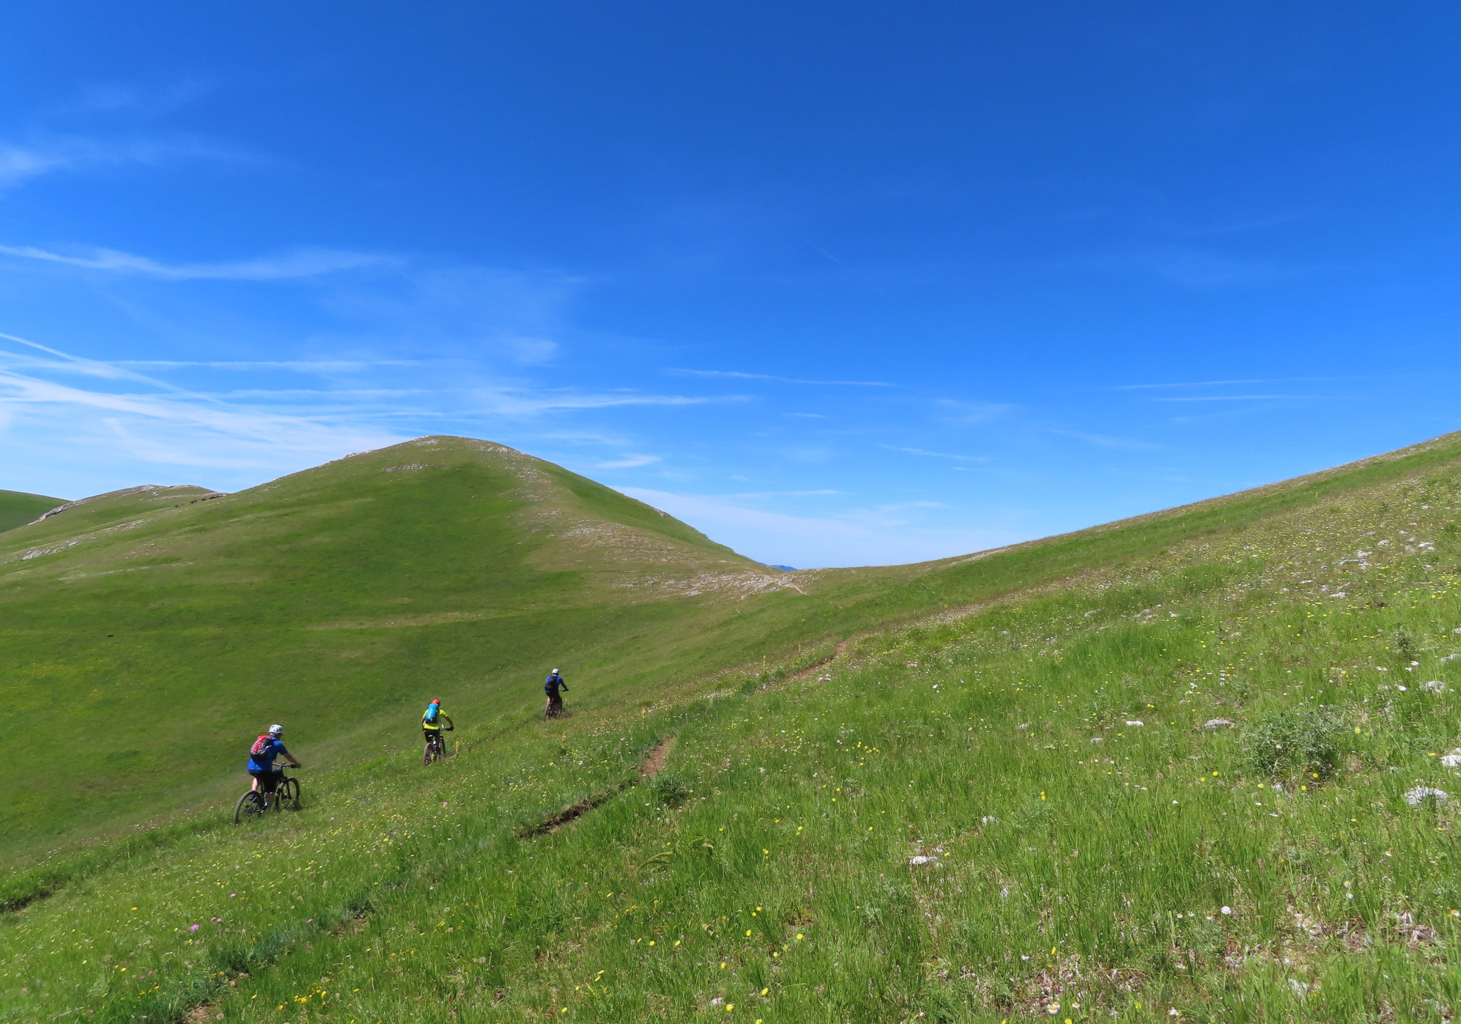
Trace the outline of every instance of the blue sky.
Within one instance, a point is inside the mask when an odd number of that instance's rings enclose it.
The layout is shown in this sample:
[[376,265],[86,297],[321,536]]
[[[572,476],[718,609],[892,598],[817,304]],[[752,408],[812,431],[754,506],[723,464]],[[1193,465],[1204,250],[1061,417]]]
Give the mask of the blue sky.
[[74,497],[147,481],[237,489],[344,454],[431,432],[489,437],[570,467],[659,506],[756,559],[799,566],[891,563],[945,556],[1116,519],[1318,469],[1457,429],[1455,336],[1461,312],[1461,79],[1455,74],[1461,13],[1447,4],[673,3],[116,5],[7,3],[0,25],[0,487]]

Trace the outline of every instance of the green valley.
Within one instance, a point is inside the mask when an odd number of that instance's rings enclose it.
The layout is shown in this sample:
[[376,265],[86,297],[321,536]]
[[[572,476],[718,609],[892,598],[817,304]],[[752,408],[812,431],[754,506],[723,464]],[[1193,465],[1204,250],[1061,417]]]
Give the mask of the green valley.
[[[439,436],[362,454],[228,496],[188,487],[142,487],[87,499],[52,517],[0,533],[0,625],[10,808],[0,834],[8,865],[0,881],[0,1020],[334,1022],[546,1020],[903,1021],[1446,1020],[1457,1011],[1461,896],[1454,823],[1461,792],[1461,436],[1454,435],[1298,480],[1029,544],[913,566],[783,572],[757,565],[660,512],[560,468],[489,442]],[[232,824],[248,741],[273,720],[303,762],[303,809]],[[458,723],[450,760],[423,769],[416,718],[435,695]],[[542,720],[540,679],[557,665],[570,683],[568,718]]]

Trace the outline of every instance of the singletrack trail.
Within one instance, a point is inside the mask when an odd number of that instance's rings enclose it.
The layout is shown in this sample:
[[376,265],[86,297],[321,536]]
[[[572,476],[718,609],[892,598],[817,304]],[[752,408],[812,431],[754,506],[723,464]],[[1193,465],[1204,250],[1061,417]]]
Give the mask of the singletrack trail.
[[[586,798],[545,819],[536,825],[520,828],[517,833],[520,839],[554,832],[586,813],[600,806],[631,786],[631,780],[625,780],[617,786]],[[673,736],[661,741],[639,765],[639,781],[651,780],[663,767],[675,740]]]

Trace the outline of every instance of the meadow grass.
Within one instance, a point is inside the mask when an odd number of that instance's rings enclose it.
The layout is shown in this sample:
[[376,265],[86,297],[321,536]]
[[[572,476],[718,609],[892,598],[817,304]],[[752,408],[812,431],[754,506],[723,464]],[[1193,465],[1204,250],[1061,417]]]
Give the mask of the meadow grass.
[[[144,487],[91,498],[44,522],[0,535],[0,744],[39,753],[0,768],[11,802],[0,830],[8,877],[55,850],[126,826],[210,807],[230,794],[241,741],[274,720],[308,728],[313,766],[343,766],[415,744],[409,724],[432,695],[471,721],[513,721],[538,703],[537,681],[554,664],[565,669],[579,707],[610,709],[754,666],[803,665],[830,656],[839,640],[1065,583],[1094,566],[1112,566],[1204,538],[1223,539],[1275,515],[1342,504],[1348,495],[1433,472],[1454,472],[1461,444],[1451,436],[1359,464],[1235,496],[987,554],[913,566],[777,573],[747,561],[670,517],[572,473],[493,444],[458,438],[429,438],[342,460],[227,497],[192,487]],[[1210,572],[1199,552],[1188,573]]]
[[17,491],[0,490],[0,533],[30,523],[50,509],[60,506],[65,500]]
[[[184,819],[155,848],[91,866],[0,924],[0,1019],[178,1020],[188,1012],[254,1022],[531,1019],[793,1021],[1214,1020],[1446,1020],[1455,1013],[1457,976],[1449,956],[1461,924],[1454,821],[1461,781],[1443,759],[1461,743],[1461,599],[1460,476],[1445,467],[1277,508],[1228,532],[1171,540],[1143,556],[1086,565],[1057,582],[848,639],[844,655],[803,675],[786,671],[824,653],[809,640],[799,662],[713,674],[676,688],[594,703],[555,723],[524,709],[464,725],[456,758],[425,770],[404,750],[305,777],[306,809],[241,828]],[[533,826],[584,799],[597,806],[553,832]],[[641,783],[638,764],[672,736],[663,773]],[[1407,802],[1420,786],[1456,794]]]

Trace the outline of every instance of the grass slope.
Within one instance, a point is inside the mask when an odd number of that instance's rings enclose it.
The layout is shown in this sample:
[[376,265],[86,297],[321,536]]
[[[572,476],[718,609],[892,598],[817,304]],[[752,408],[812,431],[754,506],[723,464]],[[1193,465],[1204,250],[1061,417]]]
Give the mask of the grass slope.
[[65,500],[22,492],[0,490],[0,533],[28,524],[46,512],[63,504]]
[[[687,594],[686,580],[736,576],[740,562],[689,533],[670,537],[681,557],[711,570],[654,569],[596,549],[599,569],[555,593],[560,615],[616,592],[663,595],[639,654],[701,651],[685,684],[668,693],[608,657],[604,685],[561,723],[541,723],[530,700],[478,698],[496,714],[462,714],[458,757],[425,770],[410,751],[341,750],[339,769],[306,774],[307,809],[240,830],[214,807],[10,872],[0,898],[52,893],[0,921],[0,1019],[39,1020],[78,1010],[94,1020],[175,1019],[204,1005],[232,1020],[682,1019],[999,1021],[1018,1016],[1080,1020],[1444,1020],[1455,1012],[1458,907],[1453,800],[1405,800],[1417,786],[1461,790],[1443,756],[1459,742],[1461,451],[1452,437],[1345,471],[972,560],[879,570],[787,574],[808,593]],[[314,517],[290,545],[341,535],[336,504],[258,498],[257,515]],[[596,521],[551,533],[494,563],[550,567]],[[665,773],[625,791],[645,753],[673,735]],[[568,804],[598,799],[596,808],[553,833],[531,827]],[[340,491],[352,502],[402,455],[394,451]],[[109,543],[130,513],[100,523],[66,553]],[[267,614],[341,616],[340,597],[315,608],[302,599]],[[314,718],[295,726],[300,756],[321,764]],[[818,658],[834,638],[849,644],[839,658],[794,678],[785,669]],[[76,567],[52,571],[45,586],[63,592]],[[205,543],[179,556],[221,565]],[[789,658],[756,670],[756,647]],[[434,665],[446,656],[424,644],[416,651]],[[659,516],[631,505],[646,531]]]

